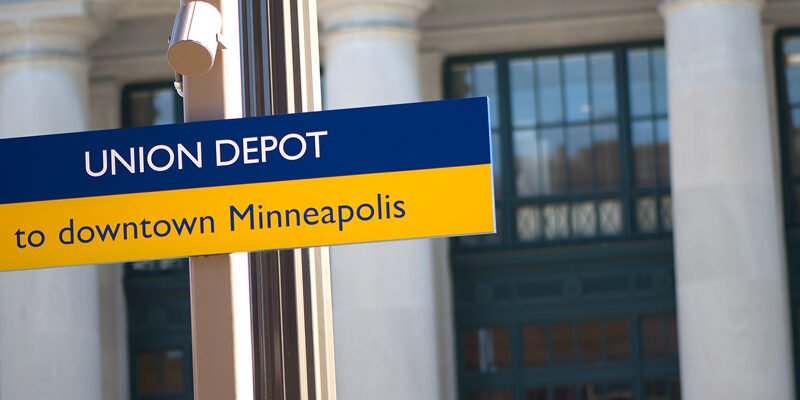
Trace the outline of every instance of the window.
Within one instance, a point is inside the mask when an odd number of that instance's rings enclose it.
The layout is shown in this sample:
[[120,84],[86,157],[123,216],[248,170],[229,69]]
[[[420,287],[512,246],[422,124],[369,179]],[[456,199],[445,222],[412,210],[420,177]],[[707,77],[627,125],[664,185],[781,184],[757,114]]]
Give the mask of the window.
[[[513,398],[513,387],[521,387],[525,399],[621,399],[669,400],[680,398],[680,384],[677,374],[677,330],[675,314],[671,313],[643,314],[605,319],[581,319],[577,320],[514,324],[503,326],[462,329],[462,364],[460,369],[464,378],[462,398],[471,399]],[[515,374],[512,367],[516,362],[520,366]],[[637,396],[637,385],[643,390]],[[638,332],[631,330],[638,325]]]
[[664,49],[659,44],[649,43],[452,58],[445,65],[446,92],[450,98],[485,96],[489,97],[498,234],[453,239],[451,249],[460,399],[589,400],[671,400],[680,398],[671,223],[669,136]]
[[796,381],[800,383],[800,30],[793,29],[779,31],[776,36],[775,45],[775,59],[782,157],[784,210],[787,246],[787,259],[791,301],[793,310],[792,319]]
[[123,127],[135,127],[177,123],[183,121],[182,99],[177,94],[171,82],[134,84],[126,86],[123,90],[122,103],[122,111]]
[[488,96],[491,108],[493,161],[498,227],[498,234],[458,238],[453,245],[456,250],[504,247],[509,248],[548,245],[552,243],[667,236],[671,233],[671,206],[669,190],[669,158],[665,61],[661,46],[613,46],[586,50],[453,58],[445,65],[448,98]]
[[[127,300],[129,355],[131,382],[131,400],[157,399],[162,400],[188,400],[193,398],[190,309],[189,288],[189,271],[187,258],[125,263],[125,291]],[[182,122],[182,101],[170,82],[129,85],[123,89],[123,127],[134,127]]]
[[188,259],[171,259],[125,263],[125,289],[127,301],[128,321],[128,331],[131,383],[131,399],[136,400],[161,399],[166,400],[188,400],[192,398],[192,367]]

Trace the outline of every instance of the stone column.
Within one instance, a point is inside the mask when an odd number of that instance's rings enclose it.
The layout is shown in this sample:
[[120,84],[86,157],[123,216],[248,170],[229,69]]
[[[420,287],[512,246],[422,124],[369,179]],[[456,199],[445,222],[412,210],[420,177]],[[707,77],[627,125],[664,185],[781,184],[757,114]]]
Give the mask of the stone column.
[[[431,240],[409,240],[403,241],[331,247],[331,258],[337,386],[338,397],[344,399],[438,399],[440,381],[436,329],[434,286],[434,254]],[[416,19],[427,6],[427,0],[318,0],[322,29],[324,80],[324,106],[329,109],[420,101]]]
[[761,0],[666,0],[661,8],[666,25],[673,204],[681,375],[684,399],[794,399],[792,355],[783,223],[773,160],[777,155],[772,151],[760,16]]
[[[37,270],[0,272],[0,399],[32,399],[101,400],[102,381],[98,311],[98,286],[96,266],[82,266]],[[88,60],[85,54],[87,46],[96,35],[96,29],[88,19],[77,16],[44,20],[11,17],[0,25],[0,138],[88,130]]]

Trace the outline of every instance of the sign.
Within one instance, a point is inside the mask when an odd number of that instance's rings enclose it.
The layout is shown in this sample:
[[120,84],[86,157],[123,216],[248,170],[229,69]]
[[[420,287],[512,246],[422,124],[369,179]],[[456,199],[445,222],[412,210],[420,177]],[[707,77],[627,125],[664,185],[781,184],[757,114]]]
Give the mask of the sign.
[[487,98],[467,99],[112,130],[0,139],[0,270],[97,263],[427,237],[486,233],[495,231],[488,104]]

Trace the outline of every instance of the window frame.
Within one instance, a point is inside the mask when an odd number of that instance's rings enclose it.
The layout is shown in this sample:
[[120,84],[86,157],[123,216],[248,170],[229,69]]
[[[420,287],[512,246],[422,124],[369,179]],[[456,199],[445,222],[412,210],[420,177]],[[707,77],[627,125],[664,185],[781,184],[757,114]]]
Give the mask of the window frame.
[[[189,300],[189,271],[188,258],[170,259],[122,263],[123,273],[123,289],[125,293],[127,317],[129,397],[133,400],[158,399],[165,400],[188,400],[194,397],[191,336],[191,314]],[[174,90],[173,82],[165,80],[141,83],[133,83],[125,85],[122,90],[121,106],[122,128],[131,128],[133,123],[132,94],[138,91],[150,91],[160,89]],[[157,378],[158,393],[139,394],[138,354],[149,353],[157,354],[158,359]],[[183,391],[166,393],[164,379],[165,365],[162,354],[172,350],[182,351],[181,373]],[[142,324],[141,318],[149,317],[151,313],[166,315],[167,319],[164,326],[155,326],[149,323]],[[175,123],[183,122],[183,103],[180,97],[176,96],[174,106]]]
[[[639,48],[651,49],[664,46],[664,40],[644,40],[618,43],[506,52],[498,52],[468,55],[455,55],[447,57],[442,65],[442,73],[445,97],[450,99],[454,91],[452,76],[453,66],[469,63],[492,62],[496,64],[496,77],[500,117],[499,129],[501,149],[500,153],[502,192],[495,195],[495,205],[498,212],[498,231],[502,231],[501,242],[492,244],[465,245],[457,238],[451,240],[451,253],[471,253],[492,250],[545,247],[603,242],[619,242],[634,239],[658,239],[671,238],[672,230],[663,224],[662,196],[671,196],[670,186],[636,187],[635,183],[631,129],[634,119],[630,114],[627,51]],[[593,52],[610,52],[614,57],[614,73],[616,84],[616,99],[619,148],[620,184],[619,189],[595,190],[587,192],[525,197],[516,197],[516,177],[514,171],[514,159],[510,77],[509,61],[516,58],[535,58],[551,56],[559,57],[577,53],[588,53]],[[621,230],[619,234],[576,237],[571,234],[561,239],[541,239],[530,241],[520,241],[517,224],[517,213],[520,206],[549,204],[568,205],[566,226],[572,227],[572,207],[582,200],[594,201],[596,224],[598,230],[600,214],[598,203],[604,199],[619,200],[621,208]],[[641,232],[637,230],[636,199],[649,196],[655,199],[656,229],[652,232]],[[655,111],[651,118],[656,119]]]
[[[123,128],[128,128],[133,126],[132,101],[131,96],[133,92],[145,90],[163,89],[168,88],[174,90],[174,82],[170,81],[154,81],[150,82],[129,83],[125,85],[122,90],[121,107],[121,122]],[[183,121],[183,101],[176,101],[174,104],[174,110],[177,121]]]
[[774,78],[778,136],[780,160],[782,199],[786,246],[787,270],[789,281],[790,309],[790,320],[793,348],[793,359],[795,370],[795,383],[800,382],[800,209],[793,200],[793,191],[792,186],[796,183],[800,184],[800,176],[792,176],[791,167],[791,149],[789,120],[791,116],[791,107],[788,96],[788,80],[786,76],[785,54],[783,47],[783,42],[787,37],[796,36],[800,39],[800,27],[779,29],[775,31],[773,45]]

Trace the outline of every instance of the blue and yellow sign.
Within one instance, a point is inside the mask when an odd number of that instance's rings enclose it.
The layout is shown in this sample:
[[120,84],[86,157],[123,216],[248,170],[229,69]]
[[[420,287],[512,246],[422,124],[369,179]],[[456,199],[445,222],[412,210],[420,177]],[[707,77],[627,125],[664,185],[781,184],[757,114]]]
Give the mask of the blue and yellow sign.
[[488,105],[486,98],[467,99],[287,115],[6,139],[0,141],[0,271],[66,265],[113,262],[209,254],[495,232]]

